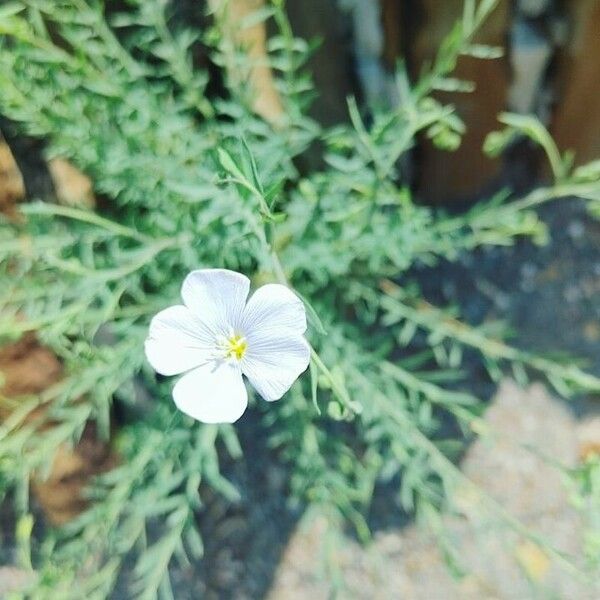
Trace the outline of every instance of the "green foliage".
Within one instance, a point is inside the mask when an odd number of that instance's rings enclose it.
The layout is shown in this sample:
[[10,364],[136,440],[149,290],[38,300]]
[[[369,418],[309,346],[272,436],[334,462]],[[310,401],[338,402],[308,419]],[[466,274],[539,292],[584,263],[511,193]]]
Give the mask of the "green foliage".
[[[132,594],[140,598],[169,597],[168,565],[202,555],[203,547],[193,514],[203,506],[198,489],[210,488],[234,502],[240,493],[219,471],[223,456],[242,456],[235,427],[198,425],[177,412],[170,398],[171,382],[158,380],[143,359],[143,342],[151,315],[177,301],[182,278],[194,268],[221,266],[244,272],[257,284],[277,280],[294,288],[307,303],[313,352],[311,369],[280,403],[253,402],[274,453],[288,466],[290,494],[301,503],[326,514],[333,528],[351,522],[362,540],[370,536],[365,518],[377,482],[393,482],[399,506],[435,526],[440,509],[489,512],[524,536],[535,537],[464,479],[452,461],[461,445],[440,437],[440,422],[449,414],[467,435],[484,432],[481,401],[457,387],[465,349],[476,353],[493,377],[507,370],[523,382],[530,372],[546,378],[562,395],[600,391],[600,381],[573,366],[541,358],[507,345],[490,326],[468,327],[451,311],[424,304],[410,268],[454,259],[483,245],[509,245],[522,235],[542,244],[547,233],[534,208],[560,196],[581,196],[597,207],[600,200],[600,170],[594,164],[573,173],[541,125],[530,118],[506,114],[501,120],[510,130],[487,143],[494,152],[514,134],[530,136],[547,151],[557,182],[517,200],[504,192],[457,217],[416,203],[396,167],[422,131],[447,150],[456,147],[465,128],[453,109],[430,97],[435,89],[470,89],[450,76],[460,53],[493,59],[498,50],[471,44],[472,36],[496,2],[466,0],[463,18],[443,45],[430,70],[411,88],[403,71],[397,75],[403,103],[392,111],[374,113],[368,127],[353,100],[349,101],[349,123],[326,130],[305,115],[313,92],[304,65],[311,46],[293,37],[280,1],[256,17],[273,19],[279,30],[268,42],[288,120],[276,129],[253,114],[246,88],[228,83],[222,96],[206,96],[209,74],[193,65],[190,48],[200,39],[215,64],[249,71],[248,60],[215,27],[204,32],[182,27],[172,17],[173,6],[160,0],[131,0],[128,11],[106,20],[101,3],[83,0],[22,0],[0,7],[0,112],[48,143],[48,155],[67,156],[91,177],[98,193],[108,198],[100,212],[36,201],[23,206],[24,223],[3,222],[0,232],[0,335],[9,340],[31,330],[65,362],[65,379],[38,397],[22,400],[0,428],[0,479],[3,496],[15,489],[15,509],[30,531],[27,489],[32,475],[47,472],[59,444],[76,442],[89,420],[106,439],[111,434],[122,461],[115,469],[97,478],[89,489],[90,508],[74,522],[48,534],[42,544],[22,551],[22,563],[39,574],[30,598],[78,597],[105,598],[115,583],[125,557],[133,557],[135,568],[127,576]],[[301,173],[296,159],[317,140],[323,144],[325,167]],[[481,502],[453,505],[456,489],[466,487]],[[112,404],[119,403],[125,416],[111,433]],[[48,407],[43,416],[24,421],[42,402]],[[566,567],[575,569],[569,559],[555,553]]]
[[597,573],[600,569],[600,457],[597,451],[593,451],[584,459],[583,464],[576,469],[568,481],[570,487],[572,504],[583,516],[585,525],[584,542],[584,555],[589,567],[590,572]]

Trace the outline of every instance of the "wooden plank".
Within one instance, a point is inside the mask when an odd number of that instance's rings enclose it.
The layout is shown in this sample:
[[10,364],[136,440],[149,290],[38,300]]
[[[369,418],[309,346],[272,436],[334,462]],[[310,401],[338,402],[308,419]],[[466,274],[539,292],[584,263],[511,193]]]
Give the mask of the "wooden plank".
[[25,188],[23,178],[11,151],[11,150],[0,134],[0,212],[10,215],[13,215],[15,203],[21,200],[25,197]]
[[[264,119],[274,124],[280,123],[284,117],[283,106],[281,100],[274,83],[273,75],[267,59],[266,42],[267,36],[265,23],[261,22],[249,27],[243,26],[244,20],[258,10],[264,7],[264,0],[209,0],[209,5],[214,14],[224,40],[223,50],[227,57],[226,71],[232,85],[237,86],[249,85],[252,96],[252,109]],[[238,48],[243,48],[252,64],[247,82],[236,60],[236,52]]]
[[561,150],[575,150],[577,163],[581,164],[600,157],[600,110],[599,106],[600,90],[600,2],[596,0],[571,0],[566,3],[571,21],[572,30],[569,42],[564,50],[559,53],[557,75],[557,88],[559,99],[551,128],[551,132]]
[[[501,164],[499,160],[491,160],[482,153],[482,145],[488,133],[498,128],[497,114],[506,108],[510,74],[508,59],[506,55],[502,59],[484,60],[464,56],[460,58],[453,76],[474,82],[476,89],[474,93],[451,93],[441,92],[436,95],[442,102],[453,104],[466,125],[466,133],[459,149],[454,152],[442,152],[429,141],[422,138],[417,158],[417,190],[422,197],[431,202],[449,202],[467,199],[475,195],[499,173]],[[421,0],[418,4],[418,10],[404,10],[408,20],[403,29],[408,35],[407,46],[409,70],[415,79],[422,68],[433,59],[443,39],[450,31],[462,14],[463,0]],[[499,5],[487,20],[476,37],[475,42],[505,47],[510,24],[509,0],[500,0]]]

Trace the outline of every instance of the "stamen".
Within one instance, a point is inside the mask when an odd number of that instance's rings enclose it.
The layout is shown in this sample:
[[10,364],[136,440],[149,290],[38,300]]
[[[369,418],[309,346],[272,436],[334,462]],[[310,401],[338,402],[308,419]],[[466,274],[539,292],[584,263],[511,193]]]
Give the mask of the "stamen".
[[227,341],[225,349],[226,351],[226,358],[234,358],[238,360],[242,359],[247,349],[247,343],[246,339],[242,336],[238,334],[233,334]]

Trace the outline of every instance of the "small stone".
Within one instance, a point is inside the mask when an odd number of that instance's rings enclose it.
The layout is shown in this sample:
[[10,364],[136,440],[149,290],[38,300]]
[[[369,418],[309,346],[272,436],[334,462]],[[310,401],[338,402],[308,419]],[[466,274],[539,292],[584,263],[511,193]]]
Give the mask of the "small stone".
[[538,267],[534,264],[530,262],[527,262],[522,265],[521,270],[521,277],[524,279],[532,279],[537,275],[538,271]]
[[571,304],[578,302],[582,296],[582,292],[576,285],[570,285],[565,288],[564,293],[564,297],[567,302]]
[[584,337],[587,341],[592,342],[596,342],[600,340],[600,324],[596,321],[588,321],[584,326],[583,331]]
[[91,180],[69,162],[61,158],[53,158],[48,163],[48,167],[53,183],[58,201],[63,204],[74,206],[94,207],[95,201]]
[[538,268],[535,264],[531,263],[525,263],[521,268],[520,272],[521,278],[520,285],[520,289],[525,292],[529,293],[535,290],[537,284],[536,277],[538,273]]
[[568,225],[567,232],[573,241],[580,240],[584,236],[585,232],[585,226],[581,221],[577,220],[572,222]]

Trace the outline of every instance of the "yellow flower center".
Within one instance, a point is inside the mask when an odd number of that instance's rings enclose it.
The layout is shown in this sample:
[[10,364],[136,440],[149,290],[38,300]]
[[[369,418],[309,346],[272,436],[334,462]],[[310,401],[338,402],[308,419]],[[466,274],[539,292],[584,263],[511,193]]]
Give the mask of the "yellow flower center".
[[226,352],[226,358],[234,358],[238,360],[242,359],[247,349],[247,341],[243,336],[235,334],[230,337],[226,342],[225,346]]

